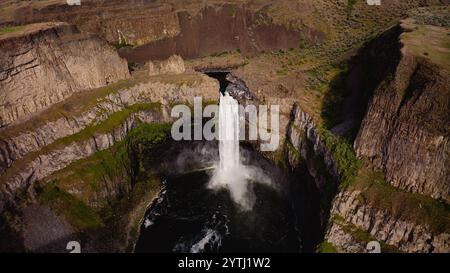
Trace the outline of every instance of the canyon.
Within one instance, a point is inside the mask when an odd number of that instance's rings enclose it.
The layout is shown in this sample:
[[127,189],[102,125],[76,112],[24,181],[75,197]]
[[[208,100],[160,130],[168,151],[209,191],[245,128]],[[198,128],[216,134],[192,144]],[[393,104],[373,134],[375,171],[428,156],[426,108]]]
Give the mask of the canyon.
[[[380,242],[382,252],[448,253],[450,249],[449,99],[450,95],[449,1],[386,1],[378,8],[359,3],[347,7],[347,1],[246,1],[214,1],[206,5],[198,1],[142,1],[130,6],[119,0],[105,2],[83,1],[82,6],[68,6],[57,1],[8,7],[13,15],[0,21],[0,245],[0,251],[64,252],[68,240],[81,240],[85,252],[130,252],[144,248],[139,236],[146,236],[145,219],[164,210],[166,190],[174,188],[164,180],[179,181],[169,175],[209,167],[193,159],[182,168],[177,160],[190,145],[209,152],[205,157],[214,157],[217,148],[178,143],[170,139],[171,107],[181,103],[192,105],[194,97],[202,96],[204,104],[218,104],[220,91],[226,91],[242,105],[280,105],[280,148],[274,152],[259,151],[259,141],[240,143],[262,158],[257,159],[284,173],[274,178],[289,197],[275,204],[291,201],[294,217],[284,224],[290,228],[297,221],[308,222],[298,226],[304,252],[368,252],[366,245],[372,241]],[[52,225],[55,231],[41,235]],[[269,189],[260,190],[270,196]]]

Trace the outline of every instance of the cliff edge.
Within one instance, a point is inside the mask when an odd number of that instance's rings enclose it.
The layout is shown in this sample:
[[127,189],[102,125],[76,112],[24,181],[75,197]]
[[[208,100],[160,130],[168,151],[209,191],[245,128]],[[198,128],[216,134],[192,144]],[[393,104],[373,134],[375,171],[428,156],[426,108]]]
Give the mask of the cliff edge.
[[41,23],[10,28],[8,32],[0,35],[0,126],[5,126],[18,119],[25,117],[64,99],[78,91],[101,87],[129,77],[127,62],[119,56],[115,48],[109,45],[103,40],[93,35],[81,32],[74,26],[64,23]]

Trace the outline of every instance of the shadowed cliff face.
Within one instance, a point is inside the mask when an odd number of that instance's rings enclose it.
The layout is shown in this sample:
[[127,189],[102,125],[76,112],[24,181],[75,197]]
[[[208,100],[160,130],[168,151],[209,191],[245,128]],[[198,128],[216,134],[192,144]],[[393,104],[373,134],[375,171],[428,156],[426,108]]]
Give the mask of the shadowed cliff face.
[[252,54],[263,51],[272,51],[282,49],[297,48],[302,40],[315,41],[320,41],[323,37],[322,33],[309,29],[302,31],[295,29],[289,29],[283,26],[273,24],[267,15],[261,11],[256,13],[239,6],[229,5],[225,5],[220,7],[209,6],[205,8],[197,15],[193,17],[188,12],[179,12],[178,15],[180,26],[180,32],[177,36],[170,38],[166,38],[136,48],[130,49],[126,48],[121,51],[121,55],[130,61],[137,62],[150,59],[164,59],[174,54],[178,54],[185,58],[192,58],[204,56],[227,51],[232,51],[238,49],[245,55]]

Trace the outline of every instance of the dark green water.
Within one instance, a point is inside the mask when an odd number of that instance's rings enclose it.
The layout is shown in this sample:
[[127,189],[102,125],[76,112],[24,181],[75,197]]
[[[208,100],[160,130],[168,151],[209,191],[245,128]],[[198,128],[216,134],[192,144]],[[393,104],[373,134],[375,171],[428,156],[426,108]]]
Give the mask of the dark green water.
[[167,178],[165,188],[159,199],[151,206],[146,215],[141,229],[141,233],[135,249],[136,252],[297,252],[301,251],[300,236],[295,225],[295,218],[289,199],[280,192],[269,186],[253,183],[249,186],[256,197],[256,203],[251,211],[242,211],[231,199],[227,190],[214,191],[206,188],[211,174],[204,172],[196,172]]

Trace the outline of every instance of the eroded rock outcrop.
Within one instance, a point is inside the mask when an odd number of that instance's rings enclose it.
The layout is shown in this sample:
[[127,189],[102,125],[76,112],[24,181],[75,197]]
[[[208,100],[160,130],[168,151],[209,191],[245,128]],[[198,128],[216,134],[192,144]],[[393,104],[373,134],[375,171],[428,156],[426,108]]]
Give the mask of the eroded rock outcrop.
[[[316,124],[310,115],[302,110],[298,105],[295,105],[292,112],[291,121],[288,128],[287,139],[300,154],[302,159],[307,161],[308,169],[310,173],[314,178],[319,189],[324,189],[327,182],[339,183],[339,169],[330,152],[319,133],[319,130]],[[288,159],[291,166],[296,166],[298,159],[295,155],[295,151],[290,151]],[[319,157],[324,164],[321,170],[314,161],[314,157]],[[334,181],[327,181],[324,171],[325,169]]]
[[[443,53],[449,51],[441,46],[447,40],[446,29],[434,26],[418,25],[411,19],[406,19],[399,27],[395,27],[368,43],[356,59],[359,63],[354,64],[350,74],[355,90],[361,92],[359,99],[373,94],[354,145],[357,155],[365,162],[371,162],[362,167],[351,187],[342,187],[333,201],[325,241],[332,244],[338,252],[367,252],[366,246],[369,241],[379,241],[383,252],[391,252],[448,253],[450,249],[450,235],[448,229],[448,203],[450,195],[449,156],[450,77],[448,65],[442,61]],[[432,46],[425,48],[416,45],[423,43],[426,39]]]
[[[69,117],[63,116],[53,121],[44,124],[35,130],[21,132],[17,132],[15,136],[3,139],[1,148],[4,161],[2,165],[4,173],[2,177],[1,193],[12,197],[17,189],[25,189],[35,181],[41,179],[66,166],[72,162],[88,156],[98,151],[106,149],[124,138],[130,129],[134,127],[136,119],[145,122],[170,122],[170,115],[167,106],[174,103],[192,103],[192,98],[196,96],[202,96],[204,100],[211,101],[217,99],[218,82],[204,75],[198,74],[185,74],[150,78],[146,81],[114,92],[102,98],[98,98],[99,102],[77,116]],[[67,143],[55,144],[50,150],[49,145],[58,140],[79,133],[87,127],[99,125],[111,115],[139,104],[152,102],[161,105],[154,109],[140,110],[132,113],[118,126],[111,131],[95,133],[89,137]],[[44,152],[39,151],[44,148],[48,149]],[[22,146],[21,141],[27,141]],[[61,132],[56,134],[52,132]]]
[[109,45],[103,40],[93,35],[80,32],[75,26],[64,23],[43,23],[20,27],[17,31],[0,36],[0,126],[4,126],[20,118],[25,117],[64,99],[78,91],[100,87],[129,77],[127,62],[119,57],[115,48]]
[[[450,250],[450,233],[444,233],[435,234],[426,226],[421,225],[414,222],[394,217],[391,212],[385,210],[379,209],[364,203],[364,198],[361,197],[361,191],[348,191],[346,190],[339,193],[335,198],[331,212],[331,220],[325,238],[329,242],[337,247],[338,251],[347,252],[366,252],[366,246],[367,242],[361,242],[357,235],[359,233],[355,229],[360,229],[370,234],[376,240],[395,247],[404,252],[417,252],[428,253],[432,252],[443,253],[448,253]],[[353,232],[348,232],[349,228],[349,224],[356,227]],[[333,219],[333,217],[342,218],[343,219]]]
[[162,74],[180,74],[185,72],[186,70],[185,65],[183,60],[180,56],[176,55],[173,55],[166,60],[160,61],[151,61],[147,63],[149,74],[151,76]]
[[[424,39],[424,37],[416,37],[412,34],[402,34],[401,44],[393,50],[401,51],[401,56],[395,65],[392,73],[375,89],[374,94],[354,145],[358,156],[368,158],[374,165],[385,173],[387,181],[397,187],[411,192],[415,192],[450,201],[450,158],[450,73],[446,68],[434,62],[426,56],[436,52],[416,52],[414,48],[415,39]],[[412,39],[404,35],[413,35]]]
[[14,15],[14,21],[18,24],[24,24],[37,22],[56,21],[62,21],[74,24],[83,31],[94,33],[114,44],[127,44],[136,46],[177,35],[180,31],[179,21],[176,13],[171,6],[165,3],[161,4],[153,3],[156,1],[136,1],[132,3],[121,0],[95,1],[83,0],[79,6],[69,6],[63,1],[60,3],[53,3],[49,5],[43,5],[39,8],[33,7],[33,3],[17,9]]

